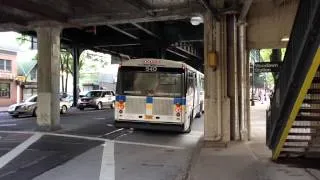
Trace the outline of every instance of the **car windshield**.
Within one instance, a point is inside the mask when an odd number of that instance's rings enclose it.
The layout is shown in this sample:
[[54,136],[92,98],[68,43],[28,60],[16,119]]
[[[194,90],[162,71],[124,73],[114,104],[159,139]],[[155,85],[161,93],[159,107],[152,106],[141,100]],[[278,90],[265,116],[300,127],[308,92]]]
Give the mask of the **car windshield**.
[[36,102],[37,100],[37,96],[32,96],[28,98],[24,101],[27,102]]
[[102,92],[100,91],[92,91],[88,92],[85,96],[86,97],[92,98],[93,97],[101,97]]

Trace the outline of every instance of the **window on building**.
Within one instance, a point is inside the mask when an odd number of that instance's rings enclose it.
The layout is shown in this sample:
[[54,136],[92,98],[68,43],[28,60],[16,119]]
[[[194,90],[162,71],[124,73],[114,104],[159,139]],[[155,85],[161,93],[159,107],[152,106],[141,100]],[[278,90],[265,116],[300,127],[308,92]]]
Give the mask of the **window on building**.
[[31,81],[36,81],[37,79],[37,69],[36,68],[32,69],[32,71],[30,73],[30,77]]
[[12,70],[12,64],[11,60],[8,60],[0,59],[0,71],[9,72],[13,71]]
[[8,83],[0,83],[0,98],[10,98],[10,84]]

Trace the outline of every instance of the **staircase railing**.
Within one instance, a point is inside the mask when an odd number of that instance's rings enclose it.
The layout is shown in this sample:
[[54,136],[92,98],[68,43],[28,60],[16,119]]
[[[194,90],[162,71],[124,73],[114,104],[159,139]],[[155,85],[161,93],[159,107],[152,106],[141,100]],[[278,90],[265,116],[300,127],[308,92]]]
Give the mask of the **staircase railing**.
[[292,29],[289,41],[283,63],[275,88],[270,107],[267,111],[267,144],[272,151],[276,147],[285,128],[287,126],[288,118],[292,110],[306,76],[311,66],[313,58],[319,46],[320,38],[320,0],[300,0],[299,5]]

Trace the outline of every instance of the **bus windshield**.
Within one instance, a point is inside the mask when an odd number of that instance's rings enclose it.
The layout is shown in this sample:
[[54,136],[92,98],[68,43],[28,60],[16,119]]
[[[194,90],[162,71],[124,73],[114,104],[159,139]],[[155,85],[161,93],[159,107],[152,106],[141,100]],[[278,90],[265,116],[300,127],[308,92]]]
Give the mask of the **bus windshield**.
[[130,71],[120,71],[119,76],[117,89],[117,93],[123,95],[146,96],[170,97],[181,97],[183,88],[182,87],[183,77],[181,73],[165,72],[152,72]]

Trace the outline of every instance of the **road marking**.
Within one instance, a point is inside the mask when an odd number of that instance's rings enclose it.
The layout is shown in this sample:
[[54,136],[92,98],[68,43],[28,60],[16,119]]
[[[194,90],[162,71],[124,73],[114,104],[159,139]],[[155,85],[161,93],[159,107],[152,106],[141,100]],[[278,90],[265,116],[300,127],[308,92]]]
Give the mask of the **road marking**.
[[106,124],[106,126],[110,127],[114,127],[114,125],[112,124]]
[[108,142],[107,142],[102,146],[104,146],[102,160],[101,164],[99,180],[115,180],[115,163],[114,146],[114,142],[110,141]]
[[107,118],[101,117],[97,117],[93,119],[100,120],[105,120]]
[[124,141],[116,140],[115,143],[121,144],[136,145],[140,146],[153,147],[160,148],[173,149],[180,150],[185,149],[184,147],[174,146],[162,145],[158,144],[144,143],[140,142],[136,142]]
[[123,128],[121,128],[113,131],[100,136],[97,137],[101,137],[109,135],[123,130]]
[[0,127],[7,127],[16,126],[18,124],[0,124]]
[[41,138],[42,134],[40,133],[35,133],[35,134],[28,138],[27,140],[20,144],[16,147],[1,157],[0,158],[0,169],[2,168],[23,152],[31,145],[35,142],[39,140]]
[[54,133],[42,132],[24,131],[0,131],[0,133],[6,133],[29,134],[33,134],[37,133],[43,135],[48,135],[62,137],[66,137],[77,138],[81,139],[92,140],[108,142],[112,142],[120,144],[136,145],[140,146],[153,147],[160,148],[173,149],[182,150],[180,149],[185,149],[185,147],[176,146],[172,146],[156,144],[147,143],[139,142],[134,142],[118,140],[112,140],[96,137],[92,137],[76,135],[62,134]]

